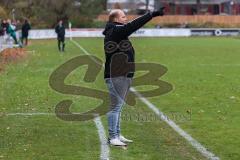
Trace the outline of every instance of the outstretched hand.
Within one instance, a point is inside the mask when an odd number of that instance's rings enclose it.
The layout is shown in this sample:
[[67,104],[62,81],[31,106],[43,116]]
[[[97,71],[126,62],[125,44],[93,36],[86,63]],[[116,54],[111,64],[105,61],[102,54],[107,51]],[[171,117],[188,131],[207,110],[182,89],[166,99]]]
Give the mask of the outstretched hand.
[[155,11],[152,12],[152,17],[161,16],[165,15],[164,14],[164,11],[165,7],[161,7],[159,10]]

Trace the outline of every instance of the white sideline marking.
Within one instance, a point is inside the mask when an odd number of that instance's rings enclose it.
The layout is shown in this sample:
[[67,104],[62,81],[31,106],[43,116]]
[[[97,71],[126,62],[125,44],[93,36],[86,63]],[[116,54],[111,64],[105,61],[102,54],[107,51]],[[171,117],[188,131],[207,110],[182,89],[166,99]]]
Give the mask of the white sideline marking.
[[[101,145],[101,152],[100,159],[103,160],[109,160],[109,148],[105,132],[104,127],[101,121],[100,117],[96,117],[94,120],[95,123],[97,128],[100,141]],[[39,113],[41,112],[37,113],[37,112],[35,113],[9,113],[5,114],[3,113],[2,115],[9,116],[39,116],[37,115],[44,116],[54,116],[57,114],[53,113]],[[0,116],[1,117],[1,113]]]
[[[4,115],[9,116],[19,116],[17,115],[22,116],[36,116],[40,115],[47,116],[54,116],[57,114],[51,113],[45,113],[38,112],[34,113],[5,113],[7,114],[3,113],[2,112],[3,117]],[[1,112],[0,115],[1,117]]]
[[[107,140],[104,127],[102,124],[100,117],[96,117],[94,120],[95,123],[98,130],[99,137],[101,145],[101,152],[100,159],[103,160],[109,160],[109,154],[110,152],[108,144],[107,145]],[[73,40],[69,40],[71,41],[78,47],[87,55],[92,55],[87,51],[78,43],[72,39]],[[94,62],[100,65],[104,65],[103,64],[99,64],[99,62],[95,60],[97,59],[91,58]]]
[[155,106],[145,98],[133,88],[130,88],[131,91],[144,103],[155,113],[165,122],[180,135],[188,141],[193,147],[199,151],[202,155],[211,160],[220,160],[220,158],[216,156],[212,153],[209,151],[196,140],[193,138],[187,133],[182,129],[174,122],[170,119],[162,112]]
[[[187,140],[193,147],[199,151],[202,155],[211,160],[220,160],[220,158],[216,156],[212,153],[209,151],[202,145],[196,140],[193,138],[187,133],[182,129],[174,122],[165,115],[155,106],[140,94],[132,87],[130,89],[135,95],[139,97],[140,100],[144,103],[155,113],[164,121],[171,127],[181,136]],[[74,42],[86,55],[92,55],[87,51],[80,45],[75,41],[73,40],[70,41]],[[93,57],[93,59],[97,64],[96,60],[95,61]]]
[[100,159],[103,160],[109,160],[109,148],[105,132],[104,127],[101,121],[100,117],[96,117],[94,120],[95,123],[97,128],[100,141],[101,145],[101,152]]
[[[83,48],[80,44],[73,40],[71,40],[74,44],[82,50],[85,54],[90,56],[91,54]],[[100,65],[103,66],[105,66],[103,64],[99,64],[99,62],[94,58],[90,57],[95,63]]]
[[[171,127],[180,135],[188,141],[193,147],[199,151],[202,155],[211,160],[220,160],[220,158],[216,156],[212,153],[209,151],[196,140],[183,130],[174,122],[165,115],[155,106],[140,94],[133,88],[129,89],[137,96],[138,96],[140,100],[144,103],[155,113],[164,121]],[[104,127],[102,124],[100,117],[96,117],[94,120],[95,123],[98,130],[101,146],[101,154],[100,156],[101,160],[108,160],[109,158],[109,149],[105,132]],[[12,113],[4,114],[3,112],[3,115],[10,116],[15,116],[19,115],[24,116],[31,116],[44,115],[55,116],[55,114],[53,113]],[[72,40],[85,54],[90,55],[87,51],[76,42]],[[1,113],[0,115],[1,117]]]

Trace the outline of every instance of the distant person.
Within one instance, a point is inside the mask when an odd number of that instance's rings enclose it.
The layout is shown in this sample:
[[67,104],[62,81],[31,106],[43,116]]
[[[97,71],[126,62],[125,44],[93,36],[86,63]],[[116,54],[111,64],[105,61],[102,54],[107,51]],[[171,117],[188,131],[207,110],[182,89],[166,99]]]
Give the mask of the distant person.
[[1,26],[3,34],[4,36],[6,33],[7,28],[8,24],[7,26],[7,21],[3,19],[1,22]]
[[0,49],[1,51],[1,46],[3,43],[4,39],[3,35],[4,37],[4,29],[2,23],[3,25],[3,20],[1,20],[0,23]]
[[[134,62],[135,52],[133,47],[129,39],[129,36],[139,29],[145,24],[150,21],[153,17],[165,15],[162,7],[159,11],[148,12],[142,16],[139,17],[130,22],[127,22],[127,18],[125,14],[122,10],[118,9],[112,10],[109,15],[109,20],[107,24],[103,33],[105,36],[104,40],[105,58],[106,56],[105,69],[104,74],[105,82],[109,90],[110,102],[109,112],[107,113],[108,121],[109,143],[114,146],[126,146],[126,143],[133,142],[132,140],[126,138],[121,134],[120,123],[122,109],[123,107],[133,79],[135,68]],[[132,68],[125,65],[126,59],[128,63],[134,64]],[[126,58],[122,58],[121,54],[122,55]]]
[[4,29],[3,24],[3,20],[1,20],[0,23],[0,36],[4,36]]
[[59,24],[55,27],[55,31],[57,34],[58,44],[58,48],[60,52],[64,52],[65,50],[65,28],[63,24],[63,21],[61,20],[57,23]]
[[[24,44],[26,47],[28,44],[29,29],[30,30],[31,30],[31,26],[28,20],[26,18],[24,21],[24,24],[23,24],[21,29],[22,33],[21,40],[23,45]],[[25,39],[25,44],[24,42]]]
[[18,42],[15,30],[16,28],[17,27],[12,24],[10,19],[8,19],[7,22],[7,26],[6,30],[7,34],[9,34],[13,39],[16,45],[17,43],[18,45]]

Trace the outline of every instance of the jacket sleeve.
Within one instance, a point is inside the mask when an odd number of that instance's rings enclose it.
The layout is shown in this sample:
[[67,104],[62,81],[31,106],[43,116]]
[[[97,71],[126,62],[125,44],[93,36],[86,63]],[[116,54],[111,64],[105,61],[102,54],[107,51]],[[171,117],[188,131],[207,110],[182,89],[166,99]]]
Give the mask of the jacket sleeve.
[[59,29],[58,31],[58,26],[55,27],[55,31],[58,35]]
[[144,15],[139,17],[128,23],[123,25],[116,25],[114,29],[114,32],[119,35],[128,36],[129,36],[140,28],[145,24],[151,20],[152,18],[152,16],[150,12],[149,12],[145,14]]
[[31,30],[31,26],[32,25],[28,24],[28,30]]

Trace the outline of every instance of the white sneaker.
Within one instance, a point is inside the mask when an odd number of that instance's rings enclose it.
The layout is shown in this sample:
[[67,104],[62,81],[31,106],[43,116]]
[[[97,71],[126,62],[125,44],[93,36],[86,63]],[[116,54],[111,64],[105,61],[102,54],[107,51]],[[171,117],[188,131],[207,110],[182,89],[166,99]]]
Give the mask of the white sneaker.
[[115,139],[112,139],[109,141],[110,145],[117,146],[126,146],[128,145],[124,143],[117,138],[113,138]]
[[132,140],[126,139],[124,136],[120,135],[119,138],[121,142],[128,143],[132,143],[134,141]]

